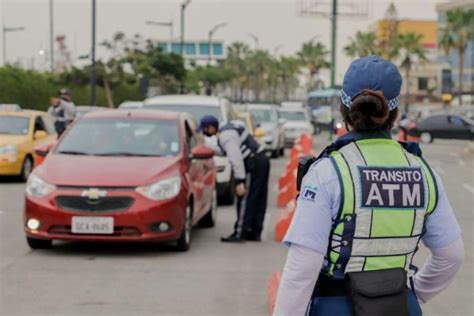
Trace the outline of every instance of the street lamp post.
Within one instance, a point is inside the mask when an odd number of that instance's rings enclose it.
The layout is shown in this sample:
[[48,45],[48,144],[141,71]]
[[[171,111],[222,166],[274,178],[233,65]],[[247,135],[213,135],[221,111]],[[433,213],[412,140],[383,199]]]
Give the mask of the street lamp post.
[[170,32],[170,45],[171,45],[173,38],[173,21],[168,22],[150,21],[146,21],[146,25],[159,26],[168,27]]
[[227,26],[227,24],[225,21],[224,23],[220,23],[216,25],[209,31],[208,36],[208,60],[207,64],[210,65],[212,57],[212,38],[215,32],[220,28]]
[[8,27],[4,25],[2,27],[2,34],[3,50],[2,55],[3,59],[3,63],[5,66],[7,59],[7,38],[6,34],[9,32],[13,32],[22,31],[26,29],[23,27]]
[[92,0],[92,37],[91,60],[91,100],[90,102],[92,106],[96,106],[96,80],[97,82],[96,73],[96,55],[95,57],[96,51],[96,0]]
[[[187,0],[181,4],[181,14],[180,19],[181,25],[180,34],[180,54],[182,57],[184,63],[184,46],[185,26],[185,13],[186,7],[190,4],[191,0]],[[184,78],[182,78],[180,84],[180,93],[184,95]]]
[[50,60],[50,69],[52,73],[54,70],[54,27],[53,4],[53,0],[49,0],[49,7],[50,27],[50,56],[49,54]]

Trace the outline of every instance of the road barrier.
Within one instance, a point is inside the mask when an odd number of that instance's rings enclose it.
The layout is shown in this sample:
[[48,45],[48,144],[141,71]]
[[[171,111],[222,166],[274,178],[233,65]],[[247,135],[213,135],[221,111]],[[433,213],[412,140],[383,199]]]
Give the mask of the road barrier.
[[[275,240],[281,243],[291,223],[296,207],[296,200],[297,194],[296,181],[299,158],[306,155],[314,155],[313,149],[313,139],[307,134],[302,134],[295,142],[289,153],[289,160],[286,166],[286,172],[278,179],[278,189],[277,204],[280,209],[281,207],[281,213],[276,222],[275,231]],[[270,314],[272,313],[274,308],[281,277],[281,272],[274,272],[270,277],[267,284],[267,297]]]

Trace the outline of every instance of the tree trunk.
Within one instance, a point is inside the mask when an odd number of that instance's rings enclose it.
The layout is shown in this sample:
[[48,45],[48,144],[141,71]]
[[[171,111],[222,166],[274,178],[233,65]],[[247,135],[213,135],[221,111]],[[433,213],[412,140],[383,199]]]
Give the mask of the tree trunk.
[[459,52],[459,89],[458,91],[459,105],[462,105],[463,84],[463,73],[464,59],[465,53],[464,49],[460,49]]
[[113,101],[112,94],[112,92],[109,84],[107,80],[104,80],[104,84],[105,90],[108,106],[110,108],[115,108]]
[[406,82],[405,101],[405,113],[408,113],[409,109],[410,95],[410,66],[408,65],[406,66],[405,67],[405,78]]

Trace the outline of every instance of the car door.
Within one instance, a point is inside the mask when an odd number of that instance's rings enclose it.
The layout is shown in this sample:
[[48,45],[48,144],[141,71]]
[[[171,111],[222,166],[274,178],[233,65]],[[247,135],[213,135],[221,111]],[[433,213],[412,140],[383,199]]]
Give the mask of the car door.
[[197,144],[196,138],[195,138],[191,121],[189,118],[184,121],[185,136],[186,140],[186,147],[187,155],[190,159],[189,164],[189,179],[192,192],[194,196],[194,213],[193,220],[196,221],[202,216],[203,203],[204,197],[203,170],[203,162],[200,160],[192,158],[192,150]]

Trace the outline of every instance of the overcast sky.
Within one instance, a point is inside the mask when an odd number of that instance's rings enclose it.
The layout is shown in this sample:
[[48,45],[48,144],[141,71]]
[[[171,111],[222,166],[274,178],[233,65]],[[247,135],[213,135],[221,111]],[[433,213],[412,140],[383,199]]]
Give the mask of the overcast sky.
[[[303,42],[315,37],[329,46],[330,32],[330,21],[323,17],[301,17],[298,12],[298,4],[301,0],[192,0],[186,12],[186,38],[194,40],[206,39],[208,31],[217,23],[227,22],[228,26],[218,31],[214,37],[229,43],[237,40],[247,42],[250,46],[255,44],[247,33],[252,33],[259,37],[260,47],[272,51],[279,46],[278,54],[291,54],[298,50]],[[174,31],[176,37],[179,33],[179,12],[180,0],[97,0],[98,20],[97,36],[98,42],[111,36],[118,31],[122,31],[131,36],[136,33],[140,33],[145,37],[157,39],[169,39],[169,29],[144,25],[146,20],[168,21],[173,20],[175,24]],[[0,15],[1,23],[7,26],[24,26],[26,31],[7,34],[7,57],[9,61],[19,61],[30,64],[34,55],[36,67],[41,66],[41,60],[38,56],[38,50],[49,48],[49,0],[0,0]],[[89,52],[91,37],[91,0],[54,0],[54,14],[55,34],[64,34],[73,58]],[[339,0],[339,4],[354,3],[360,4],[368,1],[369,7],[368,18],[340,18],[338,32],[338,57],[337,76],[341,77],[350,61],[342,54],[342,48],[357,30],[365,30],[377,20],[383,17],[390,0]],[[436,19],[435,4],[443,1],[437,0],[395,0],[400,18],[421,19],[425,20]],[[98,48],[98,58],[105,56],[104,48]],[[320,0],[325,3],[330,0]]]

